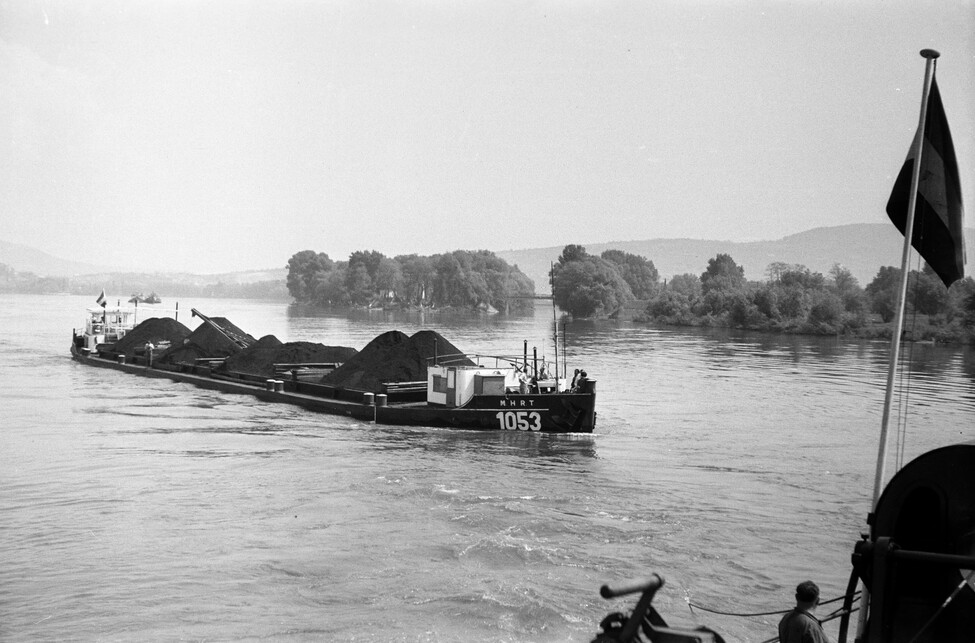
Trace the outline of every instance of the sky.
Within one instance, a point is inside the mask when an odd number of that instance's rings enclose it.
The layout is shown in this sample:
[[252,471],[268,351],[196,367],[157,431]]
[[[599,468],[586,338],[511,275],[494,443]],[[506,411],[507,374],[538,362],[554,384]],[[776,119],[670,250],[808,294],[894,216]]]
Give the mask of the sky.
[[975,0],[829,0],[517,1],[139,0],[0,0],[0,238],[68,259],[131,270],[212,273],[285,266],[292,254],[308,248],[342,261],[355,250],[427,255],[459,249],[504,250],[643,239],[771,240],[817,227],[887,221],[884,206],[917,127],[925,67],[921,48],[939,49],[937,77],[957,152],[964,201],[975,211]]

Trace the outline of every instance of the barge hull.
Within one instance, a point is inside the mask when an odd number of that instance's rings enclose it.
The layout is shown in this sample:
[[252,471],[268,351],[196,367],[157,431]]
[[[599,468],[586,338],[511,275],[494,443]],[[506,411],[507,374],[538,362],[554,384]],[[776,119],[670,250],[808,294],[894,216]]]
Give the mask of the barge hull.
[[186,371],[121,362],[84,353],[72,342],[71,357],[84,365],[114,370],[144,377],[163,378],[191,384],[206,389],[254,396],[263,401],[297,405],[313,411],[334,415],[340,415],[387,425],[422,426],[465,429],[568,433],[592,433],[595,423],[595,393],[477,395],[465,407],[449,408],[414,402],[377,405],[304,392],[308,387],[292,381],[284,381],[281,390],[269,390],[263,383],[244,381],[237,378],[210,373],[208,368],[187,367]]

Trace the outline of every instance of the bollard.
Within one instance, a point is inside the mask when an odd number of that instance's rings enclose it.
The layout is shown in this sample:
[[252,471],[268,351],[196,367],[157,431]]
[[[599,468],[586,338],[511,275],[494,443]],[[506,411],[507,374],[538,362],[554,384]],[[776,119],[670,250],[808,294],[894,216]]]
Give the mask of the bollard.
[[266,390],[269,391],[273,391],[274,389],[274,384],[275,380],[271,379],[267,379],[266,382]]
[[363,403],[368,406],[374,406],[374,394],[370,392],[363,393]]
[[375,402],[377,407],[385,407],[387,404],[387,394],[375,394]]
[[117,363],[120,364],[125,364],[126,359],[124,354],[121,354],[117,356]]
[[284,384],[283,380],[275,380],[274,383],[274,391],[277,392],[283,392],[284,390]]

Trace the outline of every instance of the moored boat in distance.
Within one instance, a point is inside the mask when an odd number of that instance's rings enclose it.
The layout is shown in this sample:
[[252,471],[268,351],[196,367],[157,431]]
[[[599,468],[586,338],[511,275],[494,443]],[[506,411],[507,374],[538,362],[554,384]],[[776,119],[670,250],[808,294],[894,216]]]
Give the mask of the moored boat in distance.
[[568,383],[564,377],[549,376],[547,365],[528,358],[527,351],[521,358],[463,354],[435,331],[420,331],[410,338],[396,330],[382,334],[361,350],[300,342],[283,344],[271,335],[257,340],[223,318],[211,318],[193,309],[204,322],[193,332],[174,319],[153,317],[135,325],[136,308],[90,308],[82,331],[74,330],[70,353],[80,363],[147,377],[161,377],[231,393],[250,394],[267,401],[289,403],[320,412],[347,416],[380,424],[530,432],[591,433],[595,426],[596,381],[583,377]]

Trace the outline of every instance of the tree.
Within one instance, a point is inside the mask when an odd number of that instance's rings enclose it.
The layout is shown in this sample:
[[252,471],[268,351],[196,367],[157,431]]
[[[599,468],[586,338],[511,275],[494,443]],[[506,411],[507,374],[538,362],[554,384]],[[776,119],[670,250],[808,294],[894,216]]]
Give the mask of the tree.
[[558,259],[559,264],[562,265],[575,261],[584,261],[588,256],[585,247],[579,245],[571,244],[564,247],[563,251]]
[[421,305],[428,300],[429,294],[435,275],[435,271],[430,258],[412,254],[395,257],[401,266],[402,284],[401,298],[408,304],[413,305]]
[[922,272],[912,271],[909,276],[909,285],[910,301],[916,311],[922,314],[935,315],[947,312],[950,302],[948,289],[930,266],[925,264]]
[[866,297],[863,289],[859,285],[857,280],[848,269],[837,263],[830,269],[830,277],[832,281],[832,287],[841,300],[845,311],[860,319],[859,324],[863,322],[863,316],[867,308]]
[[336,264],[335,269],[325,273],[320,273],[323,278],[316,283],[314,302],[319,305],[326,306],[345,306],[351,303],[346,286],[346,267],[344,263]]
[[367,268],[362,262],[355,265],[350,265],[346,268],[345,283],[345,289],[352,304],[359,305],[366,305],[371,302],[374,291],[373,284],[368,272]]
[[955,315],[960,317],[962,326],[971,330],[975,331],[975,281],[970,276],[955,282],[949,290],[952,302],[952,307]]
[[621,275],[615,264],[600,257],[588,255],[581,246],[570,245],[565,247],[558,264],[553,267],[552,274],[554,303],[576,317],[590,317],[597,314],[612,314],[633,298],[632,291]]
[[823,290],[826,285],[825,277],[820,273],[811,272],[809,269],[802,265],[797,265],[792,268],[782,272],[779,277],[778,283],[784,286],[795,286],[805,290]]
[[890,322],[895,316],[901,274],[901,270],[891,266],[880,267],[876,276],[865,289],[869,302],[871,311],[880,315],[884,322]]
[[843,310],[843,305],[841,299],[835,293],[824,291],[819,291],[813,295],[811,304],[808,315],[808,321],[813,324],[826,325],[836,327],[840,326]]
[[289,260],[287,265],[288,271],[286,282],[289,294],[300,302],[309,302],[314,299],[316,286],[323,278],[322,273],[326,273],[332,270],[333,263],[325,253],[317,253],[311,250],[305,250],[294,254]]
[[668,290],[685,295],[690,300],[696,298],[701,295],[702,289],[701,279],[695,274],[685,273],[674,276],[667,285]]
[[382,299],[387,300],[394,299],[402,283],[402,272],[399,263],[393,259],[382,257],[373,279],[373,285]]
[[644,257],[619,250],[612,249],[604,251],[601,255],[602,258],[615,264],[621,275],[629,286],[634,296],[639,299],[649,299],[658,289],[659,274],[653,263]]
[[794,270],[803,268],[805,267],[798,264],[791,264],[784,262],[771,262],[766,269],[766,273],[770,282],[779,282],[783,273]]
[[705,294],[713,290],[737,291],[744,285],[744,269],[736,264],[729,254],[718,253],[714,258],[710,259],[706,270],[701,276],[702,289]]
[[838,263],[834,263],[829,272],[829,274],[834,286],[839,293],[846,293],[860,288],[857,280],[850,270]]
[[689,298],[684,294],[678,291],[668,290],[661,290],[648,304],[645,312],[651,318],[657,319],[667,323],[682,324],[689,324],[693,316]]

